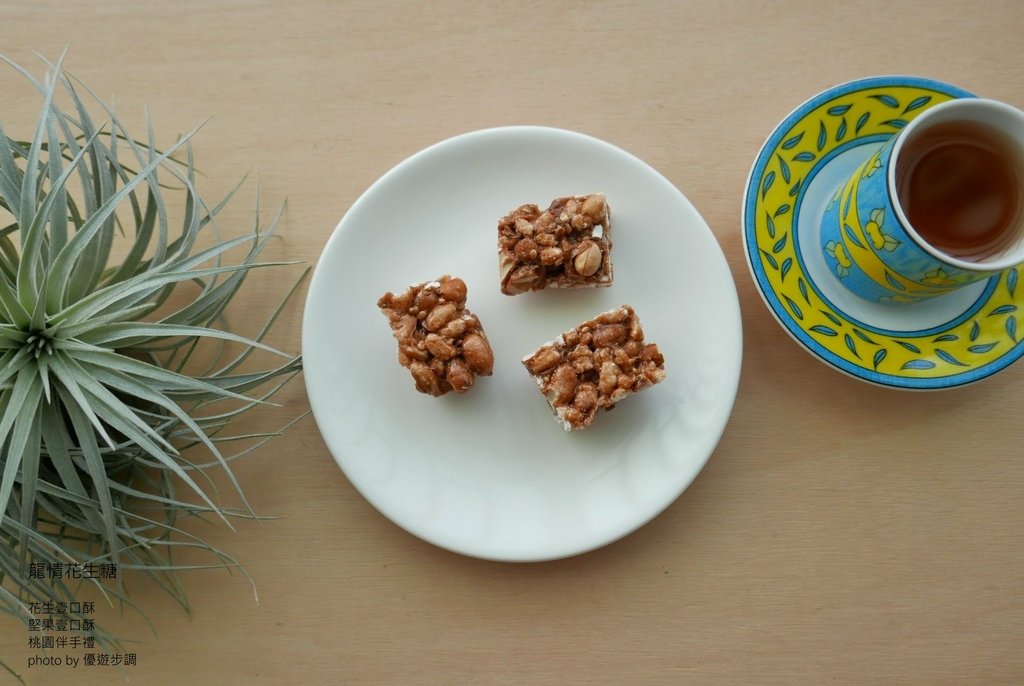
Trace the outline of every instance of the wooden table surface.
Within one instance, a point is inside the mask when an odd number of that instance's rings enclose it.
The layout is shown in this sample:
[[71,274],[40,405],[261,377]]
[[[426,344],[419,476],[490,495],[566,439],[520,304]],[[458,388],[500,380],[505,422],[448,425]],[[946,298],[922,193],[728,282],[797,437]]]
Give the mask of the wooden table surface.
[[[144,106],[167,138],[213,116],[194,142],[206,192],[215,197],[247,171],[256,171],[265,205],[289,204],[272,256],[314,263],[341,215],[374,180],[409,154],[455,133],[526,122],[577,130],[610,141],[650,163],[686,194],[709,223],[728,259],[742,306],[745,360],[733,414],[719,445],[696,482],[658,518],[626,538],[586,555],[542,564],[504,564],[467,558],[432,547],[391,524],[353,489],[327,451],[311,417],[236,467],[255,509],[283,519],[238,527],[201,526],[195,530],[242,561],[258,585],[259,604],[244,577],[211,570],[186,574],[191,617],[146,580],[128,576],[133,599],[147,611],[157,635],[133,612],[100,606],[97,619],[132,640],[139,664],[126,668],[25,668],[30,654],[25,627],[2,618],[0,654],[33,684],[1024,684],[1024,365],[1016,365],[980,384],[946,392],[912,393],[876,388],[834,372],[799,348],[768,313],[747,270],[740,238],[741,197],[753,157],[776,123],[803,100],[832,85],[861,76],[902,73],[935,78],[1024,107],[1024,2],[817,2],[364,2],[228,0],[167,2],[18,0],[0,6],[0,51],[41,74],[33,50],[53,58],[70,45],[67,68],[111,100],[135,131],[144,131]],[[39,103],[19,76],[0,67],[0,115],[9,131],[31,124]],[[255,277],[243,293],[237,327],[250,332],[285,286],[278,279]],[[283,423],[309,409],[300,377],[284,391],[270,422]],[[299,350],[303,291],[282,316],[275,344]],[[251,194],[232,215],[244,221]]]

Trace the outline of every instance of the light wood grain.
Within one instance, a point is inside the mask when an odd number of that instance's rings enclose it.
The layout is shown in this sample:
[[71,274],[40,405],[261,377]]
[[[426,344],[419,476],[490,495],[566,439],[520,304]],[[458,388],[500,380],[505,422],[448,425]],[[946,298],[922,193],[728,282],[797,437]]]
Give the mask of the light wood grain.
[[[272,255],[313,263],[341,215],[370,183],[404,157],[449,135],[495,125],[530,123],[572,128],[608,140],[649,162],[683,190],[710,223],[732,267],[744,314],[745,360],[735,412],[709,464],[689,490],[658,519],[618,543],[584,556],[546,564],[508,565],[472,560],[435,549],[390,524],[353,490],[328,454],[311,418],[237,467],[255,508],[287,518],[238,528],[203,527],[202,534],[243,561],[258,585],[259,605],[244,578],[213,571],[187,575],[192,617],[143,580],[129,579],[160,634],[155,638],[137,616],[101,608],[99,617],[117,632],[137,639],[138,667],[29,670],[30,684],[800,684],[1024,684],[1024,366],[1018,365],[979,385],[949,392],[912,394],[869,387],[826,368],[796,346],[764,308],[746,269],[739,234],[741,195],[753,157],[775,123],[806,98],[845,79],[902,72],[937,78],[1023,107],[1024,4],[1017,2],[529,2],[276,2],[236,0],[157,2],[21,1],[0,7],[0,51],[28,65],[34,49],[52,58],[70,44],[69,69],[117,104],[126,121],[141,130],[145,105],[168,138],[213,115],[195,143],[206,191],[213,197],[255,169],[268,207],[288,199],[288,214]],[[9,131],[29,126],[39,104],[13,71],[0,68],[0,115]],[[240,329],[257,327],[266,302],[283,293],[284,283],[255,277],[236,315]],[[28,658],[27,631],[4,619],[0,655],[20,668]],[[301,294],[283,317],[275,343],[293,351],[300,346]],[[300,378],[280,397],[285,406],[267,420],[281,422],[308,409]]]

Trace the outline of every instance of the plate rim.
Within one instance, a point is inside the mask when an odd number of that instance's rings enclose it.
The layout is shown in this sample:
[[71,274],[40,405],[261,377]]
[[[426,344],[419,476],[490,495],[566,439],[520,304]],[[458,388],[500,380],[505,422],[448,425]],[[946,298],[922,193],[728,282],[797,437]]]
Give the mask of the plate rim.
[[[943,390],[978,383],[998,373],[1024,355],[1024,339],[998,357],[981,365],[970,365],[966,371],[940,377],[916,377],[877,372],[848,362],[812,340],[806,342],[801,335],[804,331],[784,309],[776,291],[760,274],[750,250],[754,228],[751,213],[756,203],[756,191],[760,184],[764,169],[758,175],[758,168],[766,164],[772,150],[783,134],[801,121],[818,106],[843,95],[870,88],[899,86],[935,90],[954,98],[977,97],[972,93],[952,84],[929,78],[910,75],[880,75],[849,80],[822,90],[797,105],[770,130],[754,157],[743,192],[741,219],[742,246],[749,273],[764,304],[783,330],[813,357],[830,368],[856,379],[880,387],[914,391]],[[958,311],[952,321],[931,328],[945,330],[991,294],[999,277],[994,277],[983,293],[962,312]],[[804,276],[818,294],[849,322],[856,323],[859,319],[850,315],[821,293],[806,270]],[[798,208],[806,190],[806,184],[800,188],[793,206]],[[869,329],[890,335],[884,328],[868,323]],[[815,163],[812,174],[817,174],[828,162]]]
[[621,540],[654,520],[679,499],[704,469],[720,443],[733,413],[741,379],[744,347],[742,314],[736,280],[720,242],[707,221],[688,197],[664,175],[644,160],[617,145],[588,134],[560,127],[527,124],[481,128],[454,135],[435,142],[411,154],[392,166],[367,187],[342,215],[322,248],[313,271],[305,300],[301,328],[303,360],[307,359],[311,317],[308,316],[323,273],[324,258],[346,230],[346,220],[392,178],[439,149],[494,135],[556,135],[604,149],[616,155],[628,157],[646,171],[650,180],[661,185],[692,211],[706,237],[716,249],[712,253],[731,288],[721,289],[724,300],[719,308],[722,316],[731,319],[736,335],[736,357],[725,367],[732,372],[723,376],[727,383],[723,385],[721,419],[719,425],[706,432],[707,450],[693,465],[692,473],[688,472],[664,502],[659,499],[654,507],[642,510],[628,526],[595,537],[584,545],[564,546],[558,553],[526,554],[515,548],[498,553],[483,554],[464,546],[453,545],[429,534],[429,529],[413,526],[387,510],[371,491],[353,479],[322,427],[327,418],[322,415],[324,409],[307,380],[306,387],[310,408],[325,446],[339,469],[352,486],[376,511],[403,531],[439,548],[464,556],[493,561],[528,563],[562,559],[587,553]]

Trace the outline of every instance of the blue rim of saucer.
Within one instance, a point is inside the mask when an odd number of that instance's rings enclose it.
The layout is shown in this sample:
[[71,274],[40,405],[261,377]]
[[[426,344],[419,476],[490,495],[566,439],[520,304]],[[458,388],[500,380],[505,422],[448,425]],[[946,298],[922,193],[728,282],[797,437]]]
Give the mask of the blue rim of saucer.
[[[966,369],[945,376],[921,377],[879,372],[848,361],[814,339],[793,317],[770,282],[765,268],[760,259],[754,259],[760,248],[756,228],[755,209],[767,166],[772,160],[772,154],[784,139],[805,117],[825,103],[850,94],[869,89],[892,87],[908,87],[934,91],[953,98],[977,97],[972,93],[947,83],[925,78],[909,76],[879,76],[850,81],[822,91],[799,106],[777,125],[760,149],[753,165],[744,194],[742,225],[744,236],[743,244],[748,266],[758,290],[770,311],[784,329],[814,356],[835,369],[859,379],[882,386],[903,389],[944,389],[973,383],[997,373],[1024,355],[1024,338],[1015,341],[1015,345],[994,360],[977,366],[965,365]],[[884,336],[910,338],[941,334],[977,315],[990,299],[998,286],[1001,276],[991,278],[983,291],[970,306],[941,324],[924,329],[892,331],[852,317],[828,298],[811,278],[807,277],[807,285],[814,295],[831,308],[847,322],[864,331]],[[855,135],[832,149],[816,161],[793,198],[793,244],[795,256],[802,271],[807,274],[797,238],[799,209],[812,179],[836,157],[851,148],[875,142],[883,142],[896,134]]]

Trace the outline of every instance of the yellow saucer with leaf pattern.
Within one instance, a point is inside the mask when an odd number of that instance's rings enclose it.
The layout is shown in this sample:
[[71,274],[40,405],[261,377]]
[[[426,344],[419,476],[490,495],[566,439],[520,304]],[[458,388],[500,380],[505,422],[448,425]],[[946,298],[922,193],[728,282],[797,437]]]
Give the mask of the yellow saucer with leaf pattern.
[[1018,311],[1024,304],[1024,285],[1018,290],[1019,268],[1009,269],[990,279],[928,301],[900,307],[869,302],[849,292],[829,268],[818,241],[823,210],[840,184],[865,160],[917,115],[940,102],[973,95],[948,84],[916,77],[890,76],[851,81],[821,93],[794,110],[771,134],[755,160],[745,193],[743,212],[744,246],[751,273],[768,307],[786,331],[817,358],[839,370],[863,380],[885,386],[908,389],[941,389],[963,385],[991,376],[1024,355],[1024,340],[1018,333]]

